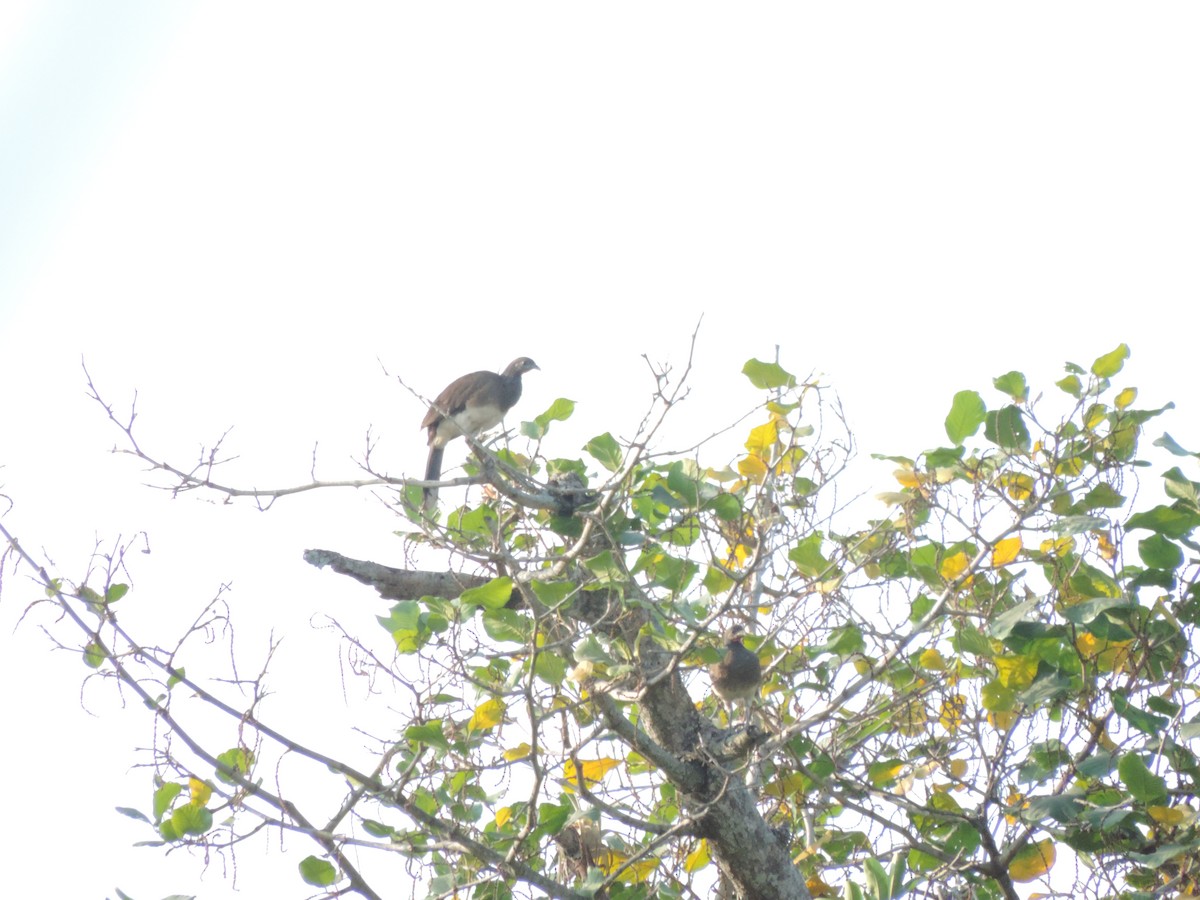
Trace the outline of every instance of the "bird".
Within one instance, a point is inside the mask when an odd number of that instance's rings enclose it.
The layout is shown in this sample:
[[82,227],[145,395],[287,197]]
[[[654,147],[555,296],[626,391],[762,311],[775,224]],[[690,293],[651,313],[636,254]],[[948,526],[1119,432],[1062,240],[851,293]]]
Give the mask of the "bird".
[[[429,450],[425,475],[427,483],[440,480],[444,448],[451,441],[465,434],[474,436],[497,425],[520,398],[522,391],[522,374],[540,367],[529,357],[517,357],[499,374],[486,370],[469,373],[454,380],[435,398],[419,426],[427,430]],[[437,486],[425,486],[423,490],[423,507],[429,511],[437,502]]]
[[727,628],[724,634],[725,652],[721,660],[708,668],[713,690],[721,700],[729,704],[731,710],[735,700],[747,700],[746,719],[749,720],[749,702],[757,695],[762,676],[762,667],[758,656],[746,648],[743,643],[744,627],[738,623]]

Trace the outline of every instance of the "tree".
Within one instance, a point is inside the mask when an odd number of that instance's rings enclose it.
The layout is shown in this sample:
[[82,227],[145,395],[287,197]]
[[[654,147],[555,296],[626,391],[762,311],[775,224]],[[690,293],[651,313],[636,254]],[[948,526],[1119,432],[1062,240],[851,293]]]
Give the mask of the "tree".
[[[104,557],[91,585],[56,578],[3,527],[11,564],[38,580],[86,663],[141,698],[154,721],[156,789],[151,807],[121,811],[145,820],[151,840],[217,850],[263,827],[304,833],[316,844],[299,877],[331,895],[396,896],[395,882],[375,873],[387,858],[412,860],[429,897],[807,897],[1015,897],[1032,881],[1082,897],[1147,898],[1200,892],[1200,848],[1194,799],[1200,768],[1188,743],[1200,733],[1196,696],[1198,487],[1177,464],[1163,474],[1164,502],[1130,510],[1146,455],[1146,425],[1168,409],[1135,409],[1137,390],[1112,385],[1129,353],[1124,344],[1086,368],[1074,365],[1044,398],[1016,370],[995,378],[990,397],[965,389],[950,402],[944,446],[890,459],[899,483],[875,516],[837,495],[854,443],[828,390],[773,363],[750,360],[743,372],[762,393],[742,448],[728,465],[652,449],[687,381],[657,370],[655,403],[630,440],[599,434],[578,458],[549,456],[551,426],[573,412],[565,400],[521,426],[520,450],[471,443],[467,502],[438,520],[421,513],[420,485],[377,475],[341,484],[378,485],[405,520],[409,564],[399,568],[314,548],[304,558],[373,587],[389,605],[373,632],[341,625],[354,670],[380,683],[380,707],[403,705],[404,727],[376,738],[371,769],[323,754],[320,734],[283,734],[257,715],[263,676],[235,703],[223,673],[200,673],[180,663],[191,640],[221,617],[208,610],[190,633],[174,641],[128,634],[117,613],[126,595],[121,547]],[[736,620],[765,667],[762,695],[749,722],[732,722],[709,694],[703,667],[719,658],[717,634]],[[128,419],[105,406],[133,454],[172,479],[172,488],[254,496],[262,505],[321,483],[274,491],[242,490],[215,482],[216,449],[192,472],[172,468],[141,448]],[[331,808],[304,796],[323,777],[339,796]],[[1164,433],[1153,445],[1191,464],[1196,457]],[[226,729],[211,727],[196,705],[226,717]]]

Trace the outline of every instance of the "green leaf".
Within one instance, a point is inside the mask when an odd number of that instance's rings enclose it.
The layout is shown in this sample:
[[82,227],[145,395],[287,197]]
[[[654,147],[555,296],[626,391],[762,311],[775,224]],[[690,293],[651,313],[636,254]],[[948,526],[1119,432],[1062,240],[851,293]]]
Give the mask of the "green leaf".
[[1107,530],[1110,524],[1106,518],[1093,515],[1067,515],[1051,522],[1049,528],[1055,534],[1061,537],[1099,530]]
[[364,818],[361,823],[364,831],[370,835],[377,838],[389,838],[397,833],[392,826],[370,819]]
[[175,782],[166,782],[155,791],[153,797],[153,813],[155,822],[160,821],[182,789],[182,785]]
[[1025,616],[1028,612],[1036,608],[1038,600],[1033,599],[1019,603],[1012,608],[997,616],[993,616],[987,627],[987,634],[991,637],[999,640],[1003,640],[1008,637],[1012,630]]
[[406,738],[414,743],[429,746],[442,752],[447,752],[450,748],[450,744],[444,732],[443,720],[439,719],[420,724],[409,726],[404,733]]
[[549,607],[554,608],[559,606],[577,589],[576,585],[568,581],[543,581],[533,580],[528,584],[540,602]]
[[1072,374],[1057,382],[1056,385],[1065,392],[1078,399],[1082,394],[1082,383],[1080,379],[1077,375]]
[[613,658],[593,634],[589,634],[575,649],[574,655],[577,661],[584,662],[590,662],[607,665],[611,665],[616,662]]
[[1148,567],[1170,571],[1179,567],[1184,561],[1184,554],[1180,547],[1161,534],[1154,534],[1138,542],[1138,548],[1139,556]]
[[115,807],[116,811],[121,814],[130,818],[149,823],[150,821],[148,817],[143,813],[136,809],[125,807]]
[[[248,772],[253,759],[253,754],[248,750],[236,747],[217,755],[218,762],[239,773],[244,777]],[[224,771],[218,768],[215,773],[218,780],[226,784],[237,784],[236,780]]]
[[868,892],[874,900],[894,900],[894,896],[891,892],[886,869],[879,861],[873,858],[863,859],[864,873]]
[[1166,785],[1164,780],[1150,771],[1141,757],[1134,753],[1124,754],[1118,763],[1118,773],[1122,781],[1137,801],[1147,804],[1160,804],[1166,801],[1167,797]]
[[486,610],[482,616],[482,623],[487,634],[493,641],[525,644],[528,640],[532,624],[528,617],[514,610],[501,608],[494,610]]
[[895,783],[904,767],[903,761],[895,758],[869,764],[868,777],[872,785],[878,789]]
[[996,411],[987,413],[985,419],[985,438],[1005,450],[1014,451],[1028,451],[1031,445],[1030,435],[1024,422],[1022,411],[1017,407],[1010,405]]
[[821,551],[824,536],[819,532],[814,532],[803,539],[788,552],[788,559],[795,564],[797,571],[806,576],[812,578],[818,577],[828,569],[830,564]]
[[1077,771],[1080,776],[1090,779],[1097,779],[1105,777],[1110,774],[1117,765],[1118,761],[1115,754],[1098,751],[1078,764]]
[[507,576],[502,576],[494,579],[484,585],[464,591],[461,596],[461,601],[465,607],[477,606],[490,610],[495,610],[504,608],[511,598],[513,591],[513,583],[511,578]]
[[624,581],[624,573],[622,568],[618,563],[610,550],[606,550],[594,557],[584,560],[584,565],[596,578],[602,584]]
[[1027,805],[1021,812],[1022,820],[1033,823],[1038,823],[1047,818],[1051,818],[1058,822],[1066,824],[1075,820],[1084,809],[1083,803],[1077,798],[1070,796],[1059,795],[1057,796],[1038,796],[1029,799]]
[[1123,694],[1115,691],[1112,695],[1113,708],[1116,713],[1131,725],[1144,733],[1154,737],[1159,736],[1166,728],[1169,723],[1168,719],[1145,711],[1132,705]]
[[591,439],[582,449],[610,471],[615,472],[621,467],[623,455],[620,446],[610,433],[607,432]]
[[83,653],[83,660],[88,667],[95,669],[100,667],[106,659],[107,655],[102,645],[96,641],[91,641],[85,647]]
[[1120,372],[1123,367],[1124,361],[1129,357],[1130,353],[1128,346],[1122,343],[1114,350],[1097,358],[1091,366],[1091,373],[1102,378],[1110,378]]
[[337,879],[336,868],[329,862],[310,855],[299,863],[299,869],[301,877],[307,883],[319,887],[326,887],[333,884]]
[[1118,508],[1125,503],[1126,498],[1106,483],[1100,483],[1086,494],[1079,505],[1085,510],[1090,510],[1098,508]]
[[551,686],[560,685],[564,680],[566,672],[566,663],[563,657],[548,651],[540,651],[537,656],[534,665],[534,671],[537,677]]
[[743,512],[741,502],[735,495],[728,493],[719,493],[705,502],[702,508],[706,511],[713,511],[720,520],[728,522],[737,521],[741,518]]
[[734,583],[732,578],[719,569],[714,565],[709,565],[708,571],[704,572],[704,590],[713,595],[724,594],[728,589],[732,588]]
[[794,376],[775,363],[764,362],[756,359],[751,359],[745,363],[742,371],[750,380],[755,387],[766,390],[780,388],[791,388],[797,383]]
[[206,808],[194,805],[190,803],[185,803],[174,809],[171,815],[171,825],[176,834],[181,836],[189,834],[196,835],[202,835],[211,829],[213,822],[212,812]]
[[1189,480],[1177,466],[1164,473],[1163,477],[1165,482],[1164,487],[1168,496],[1174,499],[1180,500],[1194,508],[1198,507],[1198,499],[1197,484]]
[[400,653],[412,653],[420,648],[419,633],[421,606],[415,601],[408,600],[395,604],[387,617],[378,616],[377,620],[392,636]]
[[1200,515],[1180,508],[1159,505],[1153,509],[1130,516],[1126,523],[1126,530],[1144,528],[1175,539],[1183,538],[1200,524]]
[[945,420],[945,429],[948,436],[955,445],[961,445],[967,437],[974,435],[985,419],[986,407],[978,392],[968,390],[956,393],[953,399],[951,409]]
[[539,415],[531,422],[523,422],[520,429],[522,434],[536,440],[541,439],[547,432],[551,421],[566,421],[574,411],[574,401],[563,398],[557,398],[546,411]]
[[1080,601],[1064,608],[1061,615],[1068,621],[1077,625],[1088,625],[1108,609],[1130,605],[1129,599],[1123,596],[1103,596],[1096,598]]
[[1020,371],[1011,371],[994,379],[993,383],[995,388],[1009,395],[1015,402],[1022,403],[1026,401],[1029,393],[1025,376]]
[[999,681],[994,680],[987,683],[981,688],[981,698],[983,707],[990,712],[1008,712],[1016,709],[1016,696],[1015,691],[1002,685]]
[[[1158,869],[1171,860],[1185,853],[1191,853],[1200,846],[1200,841],[1193,841],[1186,844],[1168,844],[1160,847],[1153,852],[1144,853],[1131,851],[1128,855],[1131,860],[1149,869]],[[1157,896],[1158,893],[1145,895],[1149,897]]]
[[130,587],[126,584],[113,584],[108,587],[105,593],[104,601],[109,604],[114,603],[121,599],[128,591]]
[[1185,449],[1178,444],[1169,434],[1164,432],[1162,436],[1153,442],[1153,445],[1164,448],[1174,455],[1179,456],[1188,456],[1200,458],[1200,453],[1192,452]]
[[[668,468],[667,485],[670,490],[684,502],[686,508],[695,508],[699,502],[699,496],[695,472],[689,474],[685,469],[685,463],[681,461],[676,461]],[[694,465],[690,468],[694,469]]]

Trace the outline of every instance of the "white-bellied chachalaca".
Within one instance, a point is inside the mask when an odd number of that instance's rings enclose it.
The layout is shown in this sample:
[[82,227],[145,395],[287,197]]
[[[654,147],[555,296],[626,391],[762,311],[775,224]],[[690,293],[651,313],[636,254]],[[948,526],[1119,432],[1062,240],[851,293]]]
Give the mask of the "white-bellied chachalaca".
[[[421,423],[421,427],[427,430],[429,450],[425,476],[425,481],[437,481],[440,477],[445,445],[465,433],[473,436],[498,425],[522,395],[522,374],[538,367],[532,359],[520,357],[511,362],[502,373],[479,371],[462,376],[451,383],[436,397]],[[426,486],[423,492],[425,509],[430,509],[436,504],[437,488]]]
[[762,677],[761,663],[757,655],[743,645],[744,627],[735,623],[724,632],[725,652],[721,660],[708,668],[713,690],[721,700],[729,705],[731,725],[733,720],[732,709],[734,700],[743,700],[746,704],[745,718],[748,722],[751,701],[757,696]]

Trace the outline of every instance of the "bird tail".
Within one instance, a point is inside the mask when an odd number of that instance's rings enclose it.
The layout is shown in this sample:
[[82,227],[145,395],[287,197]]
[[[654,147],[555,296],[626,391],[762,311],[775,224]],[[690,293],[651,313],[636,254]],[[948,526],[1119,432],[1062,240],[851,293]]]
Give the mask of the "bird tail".
[[[443,457],[443,448],[435,446],[430,446],[425,475],[425,481],[435,481],[440,480]],[[439,490],[435,487],[426,486],[423,490],[423,506],[426,511],[431,511],[436,505]]]

